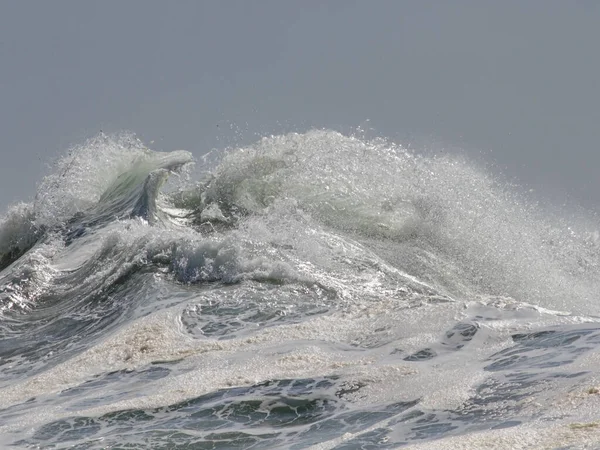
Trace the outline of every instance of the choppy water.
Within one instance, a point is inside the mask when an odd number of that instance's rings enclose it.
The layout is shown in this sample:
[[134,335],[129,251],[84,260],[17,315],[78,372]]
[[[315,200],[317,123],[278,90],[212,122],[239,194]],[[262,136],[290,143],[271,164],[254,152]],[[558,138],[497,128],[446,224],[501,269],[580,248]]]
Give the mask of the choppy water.
[[365,141],[327,130],[263,138],[252,147],[229,149],[193,166],[191,153],[155,153],[131,136],[98,136],[71,150],[40,184],[35,202],[13,206],[0,221],[0,443],[5,448],[301,449],[454,448],[600,448],[600,305],[600,251],[596,217],[571,217],[545,211],[512,187],[465,160],[450,156],[419,156],[384,141]]

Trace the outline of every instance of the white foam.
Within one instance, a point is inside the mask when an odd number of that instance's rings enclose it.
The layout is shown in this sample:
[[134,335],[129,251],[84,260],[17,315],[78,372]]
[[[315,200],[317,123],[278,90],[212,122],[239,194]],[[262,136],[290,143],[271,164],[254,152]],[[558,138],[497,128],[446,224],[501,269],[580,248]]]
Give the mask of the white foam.
[[[597,321],[600,263],[597,239],[580,222],[573,226],[549,216],[513,190],[464,160],[450,157],[420,157],[382,141],[367,142],[328,131],[265,138],[254,146],[231,151],[212,172],[212,177],[179,203],[166,196],[161,207],[176,214],[180,227],[167,222],[152,226],[141,218],[114,221],[75,240],[68,247],[44,241],[19,262],[34,275],[29,291],[61,293],[98,292],[138,267],[153,267],[161,287],[184,284],[187,304],[179,304],[143,317],[136,316],[79,354],[51,368],[0,390],[0,407],[5,408],[58,393],[113,371],[142,370],[157,362],[170,363],[171,375],[95,407],[54,404],[37,410],[0,430],[28,427],[74,415],[97,415],[122,409],[166,406],[227,387],[247,386],[273,379],[337,376],[365,386],[351,400],[356,407],[419,399],[419,408],[432,411],[459,411],[495,371],[486,369],[495,353],[517,345],[510,335],[556,326]],[[565,372],[588,371],[581,379],[544,379],[544,388],[521,400],[507,400],[524,418],[541,417],[548,421],[428,441],[425,448],[525,447],[558,442],[581,445],[598,442],[597,398],[589,392],[600,383],[594,374],[599,362],[598,350],[587,350],[572,363],[560,361]],[[99,136],[59,163],[60,170],[45,180],[35,205],[16,208],[0,226],[0,238],[13,243],[35,208],[36,219],[46,226],[103,199],[112,198],[129,184],[117,176],[141,161],[170,165],[168,157],[154,154],[131,138],[120,140]],[[302,311],[318,304],[318,316],[297,314],[295,323],[273,320],[268,327],[258,323],[224,339],[188,334],[180,317],[199,305],[248,301]],[[458,321],[478,326],[476,334],[460,341],[443,342]],[[219,224],[208,234],[190,228],[195,214],[201,221]],[[427,361],[410,361],[409,355],[432,348],[440,353]],[[348,434],[315,448],[331,448],[369,430]],[[64,287],[60,281],[73,274],[78,283]],[[183,153],[172,156],[176,162],[190,157]],[[98,172],[88,184],[86,176]]]

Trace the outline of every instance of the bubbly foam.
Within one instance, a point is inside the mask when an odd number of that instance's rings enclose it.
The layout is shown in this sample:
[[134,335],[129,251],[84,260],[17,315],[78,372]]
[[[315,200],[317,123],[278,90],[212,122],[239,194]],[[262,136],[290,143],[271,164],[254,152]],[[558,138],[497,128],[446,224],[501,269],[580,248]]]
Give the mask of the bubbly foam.
[[[308,133],[266,137],[250,147],[231,149],[195,183],[161,192],[164,177],[190,163],[189,152],[156,153],[130,135],[95,137],[70,152],[43,181],[34,204],[16,206],[0,221],[0,298],[4,305],[26,305],[19,313],[7,307],[0,326],[4,344],[1,363],[0,405],[9,412],[0,434],[18,433],[27,445],[62,445],[63,429],[76,426],[80,417],[90,424],[74,442],[96,440],[109,446],[120,414],[132,423],[131,442],[163,443],[145,430],[172,426],[161,421],[171,413],[183,440],[189,430],[197,439],[234,445],[233,434],[273,447],[293,437],[304,447],[323,441],[318,448],[421,441],[447,448],[517,444],[516,435],[531,444],[546,433],[567,444],[596,442],[595,388],[600,339],[597,302],[600,256],[593,218],[552,215],[499,179],[457,156],[421,156],[383,140],[369,141],[317,129]],[[218,437],[185,421],[212,409],[224,432]],[[512,427],[514,434],[489,427]],[[138,418],[149,421],[136,429]]]

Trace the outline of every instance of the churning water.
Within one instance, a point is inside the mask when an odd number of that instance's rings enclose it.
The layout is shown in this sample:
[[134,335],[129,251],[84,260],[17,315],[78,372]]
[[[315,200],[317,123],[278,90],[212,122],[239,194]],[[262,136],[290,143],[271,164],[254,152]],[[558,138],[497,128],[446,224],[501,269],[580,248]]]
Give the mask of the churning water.
[[210,163],[196,162],[188,152],[157,153],[129,135],[100,135],[71,150],[40,184],[35,201],[10,208],[0,221],[0,445],[8,448],[145,449],[312,448],[316,449],[455,448],[595,448],[600,446],[600,245],[594,217],[569,218],[546,212],[517,190],[463,159],[450,156],[420,156],[382,140],[367,141],[326,130],[264,138],[251,147],[228,149]]

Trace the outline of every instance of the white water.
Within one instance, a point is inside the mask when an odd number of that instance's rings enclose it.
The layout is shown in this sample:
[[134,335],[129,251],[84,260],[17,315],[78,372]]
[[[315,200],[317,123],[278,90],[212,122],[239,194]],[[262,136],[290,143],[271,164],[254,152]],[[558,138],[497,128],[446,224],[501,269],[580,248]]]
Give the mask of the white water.
[[[552,217],[514,189],[462,158],[419,156],[382,140],[364,141],[327,130],[265,138],[249,148],[229,149],[215,167],[202,168],[206,175],[154,199],[156,174],[184,170],[190,156],[184,152],[154,154],[131,136],[99,136],[72,150],[42,183],[35,203],[10,209],[0,225],[2,331],[0,397],[2,441],[23,446],[111,445],[121,443],[159,448],[211,441],[222,447],[349,448],[419,445],[444,448],[584,446],[599,442],[596,414],[600,328],[597,324],[600,258],[593,218]],[[128,419],[126,429],[111,415],[118,412]],[[298,391],[294,383],[310,387]]]

